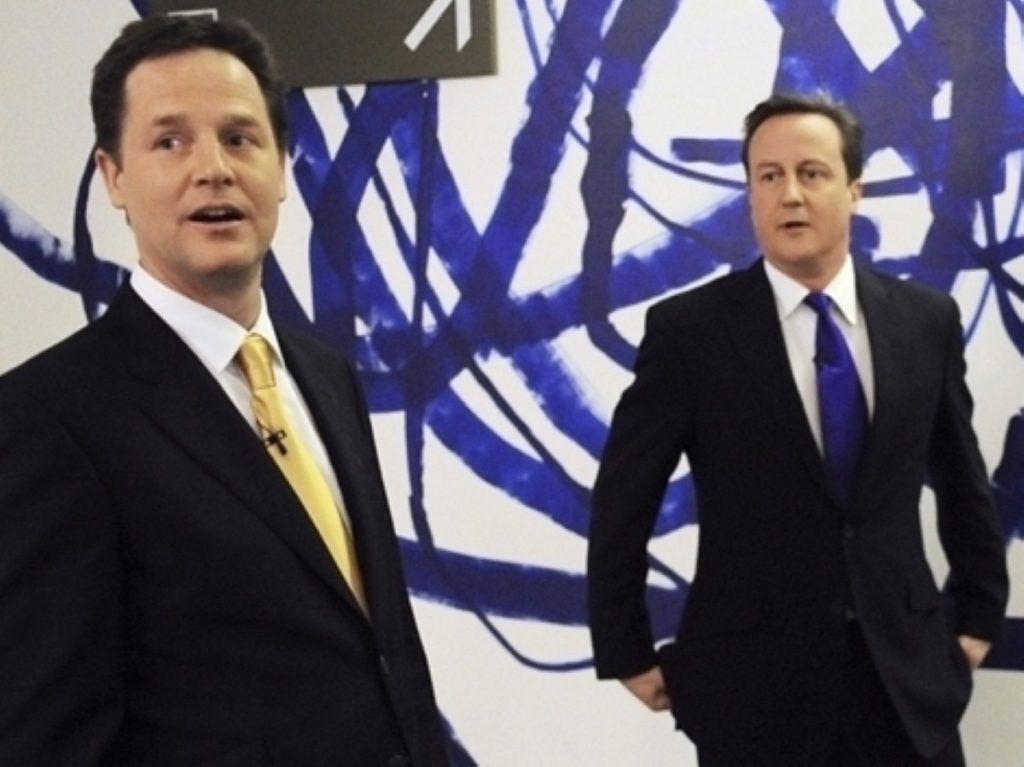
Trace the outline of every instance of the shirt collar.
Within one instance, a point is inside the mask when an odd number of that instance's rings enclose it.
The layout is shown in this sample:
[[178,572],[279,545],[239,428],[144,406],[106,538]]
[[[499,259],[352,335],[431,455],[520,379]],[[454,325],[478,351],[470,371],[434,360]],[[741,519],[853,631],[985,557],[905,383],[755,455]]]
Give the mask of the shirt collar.
[[281,359],[279,343],[272,323],[266,311],[265,298],[261,290],[259,314],[251,329],[246,329],[230,318],[178,292],[156,279],[140,265],[132,274],[130,280],[132,287],[144,302],[179,336],[210,370],[220,373],[228,369],[244,339],[249,332],[261,334],[268,342],[279,363]]
[[[857,322],[856,274],[852,259],[848,254],[839,271],[823,292],[830,298],[835,306],[849,324],[855,326]],[[774,295],[781,320],[785,320],[799,307],[810,291],[805,286],[780,270],[765,259],[764,267]]]

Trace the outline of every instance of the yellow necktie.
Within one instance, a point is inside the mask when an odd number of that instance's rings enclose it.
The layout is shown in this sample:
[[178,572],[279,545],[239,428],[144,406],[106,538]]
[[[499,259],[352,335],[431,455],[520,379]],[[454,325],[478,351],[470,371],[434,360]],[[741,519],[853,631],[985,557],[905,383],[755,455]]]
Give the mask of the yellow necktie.
[[328,484],[288,416],[276,384],[271,365],[271,352],[267,341],[259,334],[249,334],[239,349],[236,360],[253,393],[251,403],[259,432],[271,455],[299,498],[361,606],[366,610],[365,594],[352,538],[333,499]]

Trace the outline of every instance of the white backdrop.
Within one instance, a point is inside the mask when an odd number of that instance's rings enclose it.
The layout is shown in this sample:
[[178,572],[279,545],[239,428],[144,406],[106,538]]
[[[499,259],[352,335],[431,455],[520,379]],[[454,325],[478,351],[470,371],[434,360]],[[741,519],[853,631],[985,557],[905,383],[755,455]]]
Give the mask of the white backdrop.
[[[498,76],[422,85],[423,102],[437,97],[436,113],[409,106],[380,150],[339,170],[371,169],[377,175],[348,202],[358,224],[338,236],[316,211],[307,171],[322,172],[344,147],[357,152],[353,132],[378,126],[357,109],[415,86],[308,90],[299,106],[324,138],[316,159],[316,130],[306,131],[274,250],[288,285],[309,319],[356,357],[367,381],[392,508],[408,554],[414,603],[444,713],[471,762],[483,765],[694,765],[693,751],[665,715],[650,715],[615,684],[595,682],[582,615],[585,509],[603,428],[630,375],[615,342],[601,342],[594,327],[635,346],[649,302],[749,260],[754,254],[740,195],[736,148],[742,116],[777,83],[826,85],[867,110],[870,156],[858,235],[860,251],[884,268],[944,285],[958,298],[968,327],[969,381],[977,399],[976,425],[990,471],[1001,463],[1009,419],[1024,406],[1024,359],[1010,317],[1024,315],[1012,290],[1000,312],[998,281],[980,259],[940,248],[916,261],[945,206],[980,244],[1021,239],[1024,54],[1019,3],[1007,3],[1002,47],[1009,79],[1007,130],[992,194],[941,202],[907,140],[923,130],[893,105],[923,102],[911,86],[926,81],[929,126],[941,126],[959,107],[926,17],[914,2],[875,0],[784,2],[688,0],[678,3],[497,0]],[[122,24],[138,16],[129,0],[5,0],[0,41],[0,218],[8,227],[0,242],[0,371],[11,367],[82,325],[87,320],[73,268],[75,205],[92,142],[87,96],[92,66]],[[1015,670],[982,670],[963,730],[971,767],[1024,766],[1024,658],[1015,658]],[[110,210],[98,179],[93,180],[84,218],[99,261],[131,268],[135,248],[122,218]],[[600,189],[589,212],[579,185],[589,161],[625,157],[624,220],[601,242],[596,224],[617,203],[611,187]],[[677,508],[651,549],[683,579],[691,574],[697,531]],[[627,109],[631,120],[624,154],[598,147],[590,134]],[[400,253],[415,253],[417,223],[427,218],[433,231],[422,281]],[[377,282],[331,246],[357,240],[380,273]],[[321,265],[339,262],[348,280],[360,279],[356,296],[343,296]],[[1020,242],[997,271],[1018,286],[1024,278]],[[1009,551],[1013,583],[1024,577],[1020,521]],[[609,258],[606,282],[586,275],[603,244]],[[420,161],[430,149],[442,153],[446,175]],[[946,568],[934,536],[928,541],[938,579]],[[1009,613],[1024,620],[1024,595],[1014,588]],[[329,306],[351,322],[342,332],[327,324]],[[407,334],[388,335],[396,316],[408,320]],[[424,174],[434,180],[428,197],[416,183]],[[877,90],[909,88],[888,102]],[[651,582],[671,602],[671,583]]]

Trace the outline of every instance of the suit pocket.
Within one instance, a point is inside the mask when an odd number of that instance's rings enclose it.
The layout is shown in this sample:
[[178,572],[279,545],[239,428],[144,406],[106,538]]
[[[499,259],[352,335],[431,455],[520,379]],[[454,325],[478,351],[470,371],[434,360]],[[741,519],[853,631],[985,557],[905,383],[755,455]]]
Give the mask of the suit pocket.
[[907,610],[917,634],[913,634],[911,654],[919,660],[921,669],[920,674],[930,679],[933,687],[943,687],[937,680],[948,672],[949,685],[945,686],[957,707],[965,705],[973,685],[973,675],[966,657],[944,610],[945,602],[943,594],[939,591],[929,570],[922,568],[912,573],[907,582]]
[[763,607],[757,594],[696,592],[698,597],[688,604],[677,641],[659,647],[658,654],[677,727],[698,743],[716,739],[733,730],[747,731],[762,711],[755,696],[749,693],[749,680],[763,669],[772,667],[772,651],[768,648],[762,631]]

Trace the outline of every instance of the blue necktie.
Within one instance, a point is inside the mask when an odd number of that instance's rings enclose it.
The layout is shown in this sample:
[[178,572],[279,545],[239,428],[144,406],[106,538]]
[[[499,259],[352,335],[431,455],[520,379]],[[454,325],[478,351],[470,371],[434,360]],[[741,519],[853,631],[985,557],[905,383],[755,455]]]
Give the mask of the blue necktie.
[[830,300],[824,293],[812,292],[803,300],[818,314],[816,337],[815,364],[825,466],[835,492],[845,506],[850,502],[868,420],[866,402],[851,352],[830,313]]

